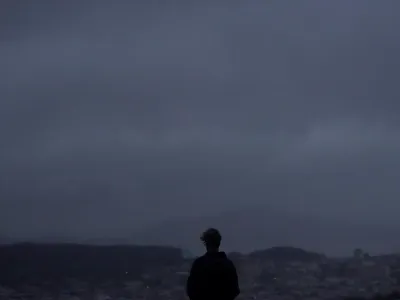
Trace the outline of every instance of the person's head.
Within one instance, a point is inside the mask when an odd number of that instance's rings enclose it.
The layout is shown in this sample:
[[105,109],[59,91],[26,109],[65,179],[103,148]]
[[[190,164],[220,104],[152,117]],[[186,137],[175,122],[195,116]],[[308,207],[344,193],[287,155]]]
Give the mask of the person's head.
[[221,243],[222,238],[220,233],[217,229],[213,228],[210,228],[208,229],[202,233],[201,238],[201,239],[205,246],[208,252],[209,251],[218,251]]

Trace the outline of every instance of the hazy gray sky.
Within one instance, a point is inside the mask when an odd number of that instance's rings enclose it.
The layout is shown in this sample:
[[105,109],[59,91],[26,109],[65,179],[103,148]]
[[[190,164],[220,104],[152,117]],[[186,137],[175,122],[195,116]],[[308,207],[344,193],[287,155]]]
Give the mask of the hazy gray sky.
[[25,1],[7,0],[0,3],[0,234],[16,236],[78,235],[82,236],[124,234],[144,223],[151,224],[177,216],[208,215],[214,210],[226,211],[253,205],[329,217],[339,220],[352,216],[361,222],[379,224],[394,222],[400,207],[400,37],[400,0],[365,0],[241,1],[239,5],[229,1],[142,1]]

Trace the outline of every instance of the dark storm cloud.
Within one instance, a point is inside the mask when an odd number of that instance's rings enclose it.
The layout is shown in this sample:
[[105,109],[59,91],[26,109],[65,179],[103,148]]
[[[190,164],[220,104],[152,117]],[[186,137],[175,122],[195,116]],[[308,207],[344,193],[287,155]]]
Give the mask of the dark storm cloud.
[[201,4],[166,4],[120,1],[115,3],[82,1],[57,4],[51,0],[26,4],[15,0],[2,5],[2,26],[0,32],[0,86],[1,188],[1,227],[4,234],[31,235],[125,235],[139,224],[156,222],[169,217],[209,213],[211,203],[219,210],[250,204],[281,206],[288,210],[370,221],[372,215],[380,221],[392,218],[400,191],[395,181],[400,172],[399,102],[400,40],[396,31],[400,26],[398,1],[361,1],[301,1],[288,4],[281,1],[234,4],[205,2]]

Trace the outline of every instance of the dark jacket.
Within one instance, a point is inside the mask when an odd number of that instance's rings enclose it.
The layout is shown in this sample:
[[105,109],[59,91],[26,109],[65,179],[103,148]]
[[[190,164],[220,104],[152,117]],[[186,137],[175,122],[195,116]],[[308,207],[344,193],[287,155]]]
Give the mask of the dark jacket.
[[240,291],[238,283],[238,278],[235,266],[234,265],[224,252],[217,252],[215,253],[208,253],[198,258],[193,262],[187,282],[186,291],[190,300],[233,300],[239,295]]

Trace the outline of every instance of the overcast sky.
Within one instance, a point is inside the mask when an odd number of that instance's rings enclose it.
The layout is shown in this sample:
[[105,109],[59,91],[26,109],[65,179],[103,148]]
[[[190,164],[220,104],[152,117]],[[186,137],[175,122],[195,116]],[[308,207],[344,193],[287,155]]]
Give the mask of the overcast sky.
[[84,236],[117,234],[178,216],[207,215],[248,206],[275,207],[301,214],[312,214],[337,219],[354,218],[361,222],[379,224],[395,223],[400,206],[400,63],[400,0],[357,0],[247,1],[166,1],[87,1],[27,1],[5,0],[0,6],[0,235],[20,236],[75,235]]

